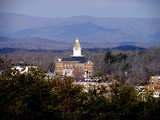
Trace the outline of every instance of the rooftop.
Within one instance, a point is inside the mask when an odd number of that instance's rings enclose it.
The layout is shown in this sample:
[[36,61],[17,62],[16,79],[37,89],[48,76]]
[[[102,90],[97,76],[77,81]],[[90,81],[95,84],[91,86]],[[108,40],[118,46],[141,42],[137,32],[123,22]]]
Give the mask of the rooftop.
[[87,62],[86,58],[83,56],[79,56],[77,57],[73,56],[69,58],[62,58],[61,61],[76,61],[80,63],[84,63]]

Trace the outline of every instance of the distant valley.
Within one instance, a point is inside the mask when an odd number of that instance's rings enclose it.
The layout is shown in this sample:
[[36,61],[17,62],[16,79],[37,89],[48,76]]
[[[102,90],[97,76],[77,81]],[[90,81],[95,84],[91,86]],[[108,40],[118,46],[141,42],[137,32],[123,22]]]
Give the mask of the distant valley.
[[0,13],[1,20],[0,23],[0,48],[8,48],[31,49],[54,50],[71,49],[74,43],[76,37],[78,36],[83,48],[113,48],[124,45],[130,45],[138,47],[146,48],[153,47],[160,47],[160,18],[102,18],[87,16],[76,16],[68,18],[45,18],[28,16],[16,14],[6,13]]

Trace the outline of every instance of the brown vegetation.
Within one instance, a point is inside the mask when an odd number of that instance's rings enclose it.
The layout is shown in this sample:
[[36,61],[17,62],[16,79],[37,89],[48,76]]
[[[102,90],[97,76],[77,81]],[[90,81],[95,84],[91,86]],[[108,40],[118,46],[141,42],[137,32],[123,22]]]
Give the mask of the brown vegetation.
[[[94,63],[94,75],[97,76],[103,76],[109,74],[115,75],[119,80],[126,79],[132,84],[138,84],[138,85],[146,83],[149,79],[149,77],[155,75],[159,75],[160,73],[160,49],[156,48],[151,48],[151,49],[144,51],[131,51],[127,52],[117,51],[111,51],[111,56],[109,57],[113,57],[113,60],[107,63],[105,59],[106,59],[106,57],[107,51],[100,50],[95,52],[96,51],[83,51],[83,54],[90,60]],[[37,52],[21,51],[17,51],[13,53],[10,53],[7,55],[9,59],[11,59],[13,64],[20,62],[18,61],[23,61],[29,64],[37,65],[39,67],[46,71],[50,69],[52,72],[54,69],[54,62],[58,57],[62,58],[63,57],[68,57],[71,53],[71,51],[55,52],[49,51]],[[1,54],[2,57],[5,54]]]

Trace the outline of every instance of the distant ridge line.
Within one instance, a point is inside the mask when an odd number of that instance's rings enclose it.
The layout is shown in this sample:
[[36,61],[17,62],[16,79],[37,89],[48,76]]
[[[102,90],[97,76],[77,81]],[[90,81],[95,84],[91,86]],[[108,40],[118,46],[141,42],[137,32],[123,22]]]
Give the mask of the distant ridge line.
[[[112,50],[127,51],[139,51],[148,50],[145,48],[139,47],[131,45],[120,45],[120,46],[112,48],[84,48],[83,51],[87,50],[88,51],[92,51],[96,52],[101,50],[106,51]],[[13,53],[18,51],[22,51],[37,52],[56,52],[60,53],[66,51],[71,51],[71,49],[56,50],[52,49],[48,50],[40,49],[27,49],[13,48],[0,48],[0,54],[4,54]]]

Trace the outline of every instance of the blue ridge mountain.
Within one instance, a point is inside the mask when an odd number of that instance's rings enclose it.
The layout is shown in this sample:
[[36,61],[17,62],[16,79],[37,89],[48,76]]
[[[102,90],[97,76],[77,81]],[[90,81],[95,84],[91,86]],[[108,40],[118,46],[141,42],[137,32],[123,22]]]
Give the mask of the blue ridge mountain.
[[[8,13],[4,13],[0,12],[1,21],[0,22],[0,29],[1,43],[3,37],[14,39],[18,42],[10,47],[16,46],[16,44],[21,43],[22,46],[25,47],[25,42],[19,42],[22,41],[30,41],[32,46],[41,46],[41,48],[45,49],[49,47],[55,48],[54,46],[61,48],[62,43],[70,44],[74,41],[77,36],[82,43],[88,43],[83,45],[88,48],[99,47],[105,48],[110,47],[115,47],[120,45],[126,43],[130,45],[134,45],[144,47],[149,47],[153,46],[160,47],[160,18],[106,18],[86,16],[77,16],[66,18],[49,18],[35,17],[17,14]],[[9,45],[9,41],[5,44]],[[55,41],[59,42],[56,45]],[[3,45],[6,43],[3,41]],[[28,44],[27,48],[30,46]],[[65,45],[63,47],[65,50]]]

